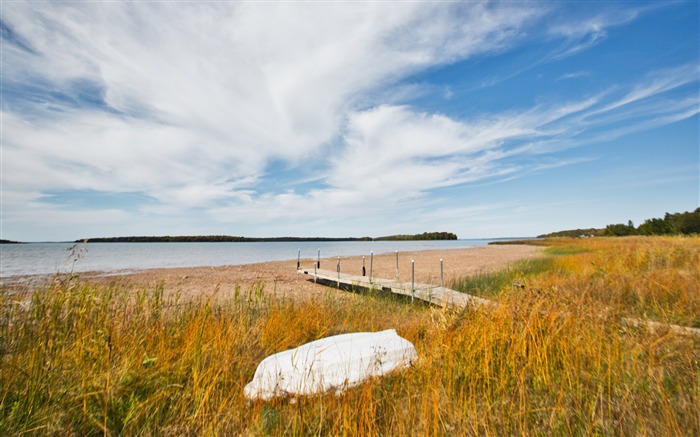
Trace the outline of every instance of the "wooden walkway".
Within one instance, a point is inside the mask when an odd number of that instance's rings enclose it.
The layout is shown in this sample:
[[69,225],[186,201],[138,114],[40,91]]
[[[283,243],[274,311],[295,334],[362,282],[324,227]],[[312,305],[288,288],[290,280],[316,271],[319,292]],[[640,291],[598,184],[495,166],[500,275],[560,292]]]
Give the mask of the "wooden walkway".
[[435,285],[406,282],[400,282],[393,280],[373,278],[366,276],[353,275],[335,271],[317,269],[313,268],[299,268],[296,273],[309,275],[317,280],[338,286],[355,287],[371,290],[379,290],[418,299],[437,305],[445,307],[465,307],[469,305],[480,306],[494,306],[496,302]]
[[[317,269],[313,268],[299,268],[296,273],[309,275],[317,280],[329,285],[361,288],[372,290],[379,290],[418,299],[444,307],[465,307],[470,305],[483,308],[494,308],[497,304],[493,301],[435,285],[406,282],[401,282],[393,280],[374,278],[370,279],[368,276],[352,275],[335,271]],[[649,330],[668,329],[677,334],[686,335],[700,336],[700,329],[631,318],[622,318],[621,323],[632,326],[646,326]]]

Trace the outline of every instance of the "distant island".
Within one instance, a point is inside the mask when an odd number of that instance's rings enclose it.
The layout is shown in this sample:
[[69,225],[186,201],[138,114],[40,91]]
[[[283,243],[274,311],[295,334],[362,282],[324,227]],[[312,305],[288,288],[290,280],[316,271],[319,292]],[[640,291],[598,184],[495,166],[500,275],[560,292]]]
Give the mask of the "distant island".
[[22,244],[21,242],[15,241],[10,240],[0,239],[0,244]]
[[456,234],[447,232],[426,232],[422,234],[408,235],[397,235],[380,237],[372,239],[372,241],[403,241],[426,240],[456,240],[458,239]]
[[328,237],[266,237],[262,238],[221,235],[199,236],[142,236],[110,237],[92,238],[76,240],[76,243],[84,242],[91,243],[127,243],[160,242],[164,243],[175,242],[263,242],[339,242],[362,241],[404,241],[427,240],[458,240],[457,235],[449,232],[426,232],[422,234],[406,235],[395,235],[379,237],[342,237],[338,238]]

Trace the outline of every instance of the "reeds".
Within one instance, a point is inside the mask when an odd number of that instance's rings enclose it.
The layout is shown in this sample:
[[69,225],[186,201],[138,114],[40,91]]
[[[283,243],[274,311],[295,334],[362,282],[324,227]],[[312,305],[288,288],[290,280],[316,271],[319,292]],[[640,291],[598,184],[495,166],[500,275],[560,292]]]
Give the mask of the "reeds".
[[[687,324],[698,322],[698,239],[667,238],[561,242],[548,262],[531,270],[515,266],[509,270],[525,288],[506,283],[496,291],[483,291],[497,297],[499,305],[492,311],[438,309],[372,294],[360,294],[340,299],[334,290],[313,300],[282,299],[262,283],[228,297],[214,294],[199,301],[185,301],[158,283],[141,290],[116,281],[112,286],[92,285],[74,277],[58,278],[49,288],[18,293],[3,291],[0,297],[0,434],[131,435],[135,434],[330,435],[488,435],[535,434],[573,435],[604,434],[700,435],[700,338],[620,325],[619,316],[634,315]],[[343,393],[249,403],[242,391],[263,357],[331,334],[396,328],[400,335],[415,343],[420,359],[413,367],[370,381]]]

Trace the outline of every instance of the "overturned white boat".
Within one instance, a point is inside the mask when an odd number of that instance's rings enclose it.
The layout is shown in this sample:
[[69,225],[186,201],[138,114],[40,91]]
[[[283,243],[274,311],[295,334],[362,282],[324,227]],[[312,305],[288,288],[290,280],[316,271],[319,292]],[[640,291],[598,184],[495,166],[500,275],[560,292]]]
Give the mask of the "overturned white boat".
[[267,400],[276,396],[320,394],[332,389],[339,391],[358,384],[367,378],[383,375],[395,369],[409,366],[418,357],[415,348],[411,342],[399,336],[394,329],[374,333],[368,332],[344,334],[320,339],[289,350],[272,355],[264,359],[257,368],[253,380],[245,386],[244,393],[247,398]]

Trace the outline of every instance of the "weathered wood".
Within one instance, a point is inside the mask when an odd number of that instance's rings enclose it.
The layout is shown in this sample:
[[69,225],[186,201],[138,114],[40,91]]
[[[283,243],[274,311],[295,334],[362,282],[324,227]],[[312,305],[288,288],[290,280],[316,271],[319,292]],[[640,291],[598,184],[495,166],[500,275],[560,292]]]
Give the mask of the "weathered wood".
[[370,290],[380,290],[423,300],[432,304],[447,307],[464,307],[468,305],[483,306],[492,306],[496,304],[492,301],[443,287],[427,284],[414,284],[396,281],[342,273],[335,271],[302,268],[297,270],[298,273],[308,275],[316,279],[352,287],[364,288]]
[[700,336],[700,329],[691,327],[664,323],[647,320],[644,320],[632,318],[622,318],[621,322],[626,325],[634,327],[645,327],[652,332],[668,330],[676,334],[685,335]]

